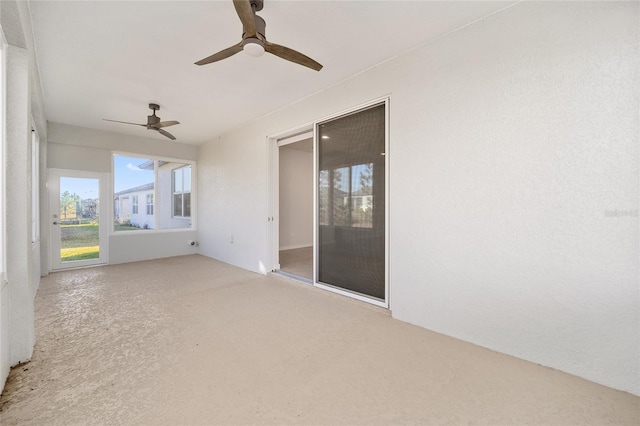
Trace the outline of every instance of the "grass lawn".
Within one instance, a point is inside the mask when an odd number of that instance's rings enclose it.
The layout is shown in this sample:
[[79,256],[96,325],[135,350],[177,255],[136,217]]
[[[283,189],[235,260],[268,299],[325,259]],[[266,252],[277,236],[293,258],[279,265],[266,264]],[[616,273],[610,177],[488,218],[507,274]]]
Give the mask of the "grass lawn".
[[94,259],[99,258],[99,229],[98,224],[84,224],[80,225],[61,225],[61,262]]
[[99,246],[90,246],[86,247],[61,248],[61,260],[62,262],[82,260],[95,259],[99,257]]
[[116,232],[121,231],[137,230],[141,230],[141,228],[133,226],[128,225],[124,225],[116,223],[114,225],[114,229]]
[[98,224],[86,224],[82,225],[61,225],[61,249],[99,246],[99,231]]

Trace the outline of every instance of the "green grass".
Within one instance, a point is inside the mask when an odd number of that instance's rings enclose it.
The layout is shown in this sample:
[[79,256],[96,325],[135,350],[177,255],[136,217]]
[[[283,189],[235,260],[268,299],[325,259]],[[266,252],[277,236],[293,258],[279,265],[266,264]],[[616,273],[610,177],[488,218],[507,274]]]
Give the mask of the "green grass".
[[61,249],[99,246],[99,231],[98,224],[85,224],[81,225],[61,225]]
[[114,229],[116,232],[121,231],[140,230],[141,230],[141,228],[133,226],[128,225],[124,225],[116,223],[114,226]]
[[99,246],[86,246],[88,247],[83,247],[61,248],[61,260],[62,262],[82,260],[95,259],[99,258]]
[[82,260],[97,259],[99,256],[99,226],[95,223],[90,224],[70,225],[61,225],[61,261],[64,262]]

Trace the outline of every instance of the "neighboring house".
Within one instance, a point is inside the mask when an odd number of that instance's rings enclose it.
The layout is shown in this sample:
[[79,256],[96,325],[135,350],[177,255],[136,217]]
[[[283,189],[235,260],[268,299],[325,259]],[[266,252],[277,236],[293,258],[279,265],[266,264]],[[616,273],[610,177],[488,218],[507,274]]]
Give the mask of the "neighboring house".
[[[158,161],[158,171],[157,175],[158,185],[157,191],[153,182],[124,190],[114,194],[114,220],[121,224],[129,223],[134,226],[144,229],[156,229],[156,214],[158,229],[166,229],[187,228],[191,227],[191,167],[181,163]],[[150,160],[138,165],[138,169],[153,170],[154,160]]]
[[153,199],[154,195],[154,183],[152,182],[143,185],[121,191],[114,194],[114,220],[121,224],[129,223],[137,227],[145,229],[154,229],[154,223]]
[[80,211],[79,215],[85,219],[93,219],[97,217],[98,199],[83,199],[80,203]]

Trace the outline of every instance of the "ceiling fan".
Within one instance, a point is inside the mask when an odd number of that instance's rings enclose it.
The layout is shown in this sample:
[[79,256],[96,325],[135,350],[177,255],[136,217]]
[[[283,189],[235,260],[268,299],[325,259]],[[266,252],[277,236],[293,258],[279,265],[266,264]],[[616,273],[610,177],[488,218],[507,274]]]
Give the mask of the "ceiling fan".
[[179,124],[181,124],[177,121],[167,121],[161,122],[160,117],[156,116],[156,111],[160,109],[160,107],[158,104],[150,103],[149,108],[153,110],[152,115],[147,116],[147,124],[142,124],[120,121],[115,120],[103,119],[105,121],[128,124],[146,127],[149,130],[153,130],[157,131],[164,136],[172,140],[177,140],[171,133],[169,133],[162,128]]
[[234,5],[243,27],[242,41],[237,44],[194,63],[197,65],[203,65],[222,60],[227,58],[243,50],[248,54],[252,56],[261,56],[265,51],[286,60],[305,66],[314,70],[319,71],[323,66],[319,63],[303,54],[287,47],[268,42],[265,35],[266,22],[261,17],[255,14],[256,11],[262,10],[264,0],[233,0]]

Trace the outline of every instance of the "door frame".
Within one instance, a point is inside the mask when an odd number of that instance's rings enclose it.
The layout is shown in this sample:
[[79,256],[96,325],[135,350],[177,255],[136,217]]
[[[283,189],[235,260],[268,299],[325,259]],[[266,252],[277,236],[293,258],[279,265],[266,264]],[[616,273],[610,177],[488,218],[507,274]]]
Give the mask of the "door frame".
[[[279,186],[279,153],[280,147],[303,140],[310,138],[314,138],[313,128],[313,124],[308,124],[275,136],[267,137],[267,155],[268,161],[267,174],[268,190],[267,223],[267,263],[266,272],[274,272],[280,270],[279,257],[279,199],[280,195]],[[314,221],[314,234],[313,238],[315,242],[315,218]],[[314,264],[314,277],[315,275],[315,262]]]
[[[390,130],[389,126],[390,106],[390,95],[378,98],[321,118],[289,130],[272,135],[267,137],[267,183],[268,187],[267,206],[267,227],[266,272],[276,272],[279,268],[279,150],[280,146],[279,141],[286,141],[283,145],[307,138],[310,131],[313,135],[313,173],[314,177],[313,192],[313,274],[312,285],[322,289],[384,308],[390,310],[390,286],[389,282],[390,272],[389,254],[390,250],[390,161]],[[319,124],[372,107],[379,104],[385,104],[385,299],[381,300],[326,284],[321,283],[318,278],[318,178],[318,151],[317,128]]]
[[[48,176],[47,185],[49,193],[48,223],[49,229],[49,271],[57,271],[91,266],[108,264],[109,236],[109,224],[111,221],[109,195],[109,173],[105,173],[85,171],[61,169],[50,169]],[[81,178],[90,179],[98,179],[99,185],[99,203],[98,210],[100,219],[99,226],[99,257],[96,259],[66,262],[63,264],[54,257],[60,255],[60,238],[56,229],[56,225],[52,224],[59,218],[53,216],[59,214],[60,180],[61,177]]]

